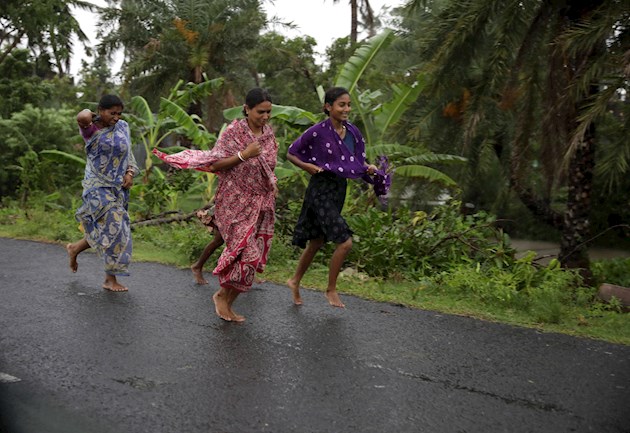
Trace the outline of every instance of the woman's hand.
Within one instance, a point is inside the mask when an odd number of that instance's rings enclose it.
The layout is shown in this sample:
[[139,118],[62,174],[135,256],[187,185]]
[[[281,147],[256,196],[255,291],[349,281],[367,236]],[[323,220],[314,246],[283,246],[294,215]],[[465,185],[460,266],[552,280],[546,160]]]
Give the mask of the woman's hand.
[[133,177],[131,173],[126,173],[123,177],[122,187],[125,189],[130,189],[133,185]]
[[246,149],[241,152],[242,157],[246,160],[259,155],[262,153],[262,147],[258,141],[254,141],[248,145]]
[[308,173],[312,175],[323,172],[324,170],[316,165],[312,164],[309,163],[307,167],[305,167],[305,169]]
[[374,175],[376,172],[378,168],[374,165],[370,164],[366,166],[367,172],[367,174],[372,175]]

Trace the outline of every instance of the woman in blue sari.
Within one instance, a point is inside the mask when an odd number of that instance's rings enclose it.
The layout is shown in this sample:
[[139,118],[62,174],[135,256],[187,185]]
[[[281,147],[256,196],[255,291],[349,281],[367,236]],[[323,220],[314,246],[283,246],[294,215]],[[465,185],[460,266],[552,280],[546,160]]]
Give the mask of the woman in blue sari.
[[92,246],[103,259],[105,274],[104,289],[117,292],[129,290],[118,282],[116,276],[128,276],[128,266],[131,260],[132,244],[129,216],[127,210],[130,189],[139,170],[132,152],[129,125],[125,121],[120,119],[123,109],[123,102],[116,95],[105,95],[99,101],[98,116],[86,109],[77,114],[77,121],[86,144],[85,149],[87,158],[83,186],[82,203],[75,215],[85,234],[84,238],[66,246],[72,271],[76,273],[78,268],[77,255]]

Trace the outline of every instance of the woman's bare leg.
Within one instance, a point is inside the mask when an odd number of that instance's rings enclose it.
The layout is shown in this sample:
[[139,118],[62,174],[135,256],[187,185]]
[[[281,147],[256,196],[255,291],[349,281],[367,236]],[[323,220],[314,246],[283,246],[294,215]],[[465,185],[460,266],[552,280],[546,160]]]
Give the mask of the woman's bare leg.
[[66,248],[69,258],[69,266],[73,273],[77,273],[78,267],[77,256],[83,251],[91,247],[89,245],[85,238],[84,238],[76,242],[67,244]]
[[228,289],[221,287],[213,296],[213,302],[214,300],[216,314],[222,319],[226,321],[233,321],[232,315],[230,312],[230,307],[228,301],[230,293]]
[[233,321],[239,322],[243,322],[246,320],[244,316],[238,314],[232,310],[232,305],[238,296],[239,296],[240,292],[234,289],[228,289],[228,307]]
[[191,270],[197,284],[202,285],[208,284],[208,281],[204,278],[203,273],[203,267],[208,259],[214,252],[218,248],[225,242],[217,229],[215,229],[213,239],[205,248],[197,262],[191,265]]
[[117,282],[116,276],[112,275],[106,274],[105,281],[102,287],[107,290],[115,292],[121,292],[128,291],[128,288],[124,286]]
[[324,243],[323,237],[322,238],[310,240],[300,257],[295,273],[286,283],[292,291],[294,304],[299,305],[303,305],[299,290],[301,280],[312,262],[317,252],[322,246]]
[[348,238],[345,242],[338,244],[332,256],[329,268],[329,273],[328,286],[326,292],[326,297],[332,306],[344,308],[345,306],[340,299],[336,289],[337,279],[344,261],[352,247],[352,238]]

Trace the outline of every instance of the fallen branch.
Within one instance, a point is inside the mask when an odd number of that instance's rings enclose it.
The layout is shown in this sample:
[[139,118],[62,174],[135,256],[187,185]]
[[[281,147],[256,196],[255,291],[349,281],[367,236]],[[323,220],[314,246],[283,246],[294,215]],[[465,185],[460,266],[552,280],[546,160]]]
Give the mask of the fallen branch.
[[214,206],[214,202],[210,202],[205,206],[201,208],[197,209],[190,213],[184,214],[179,213],[173,216],[150,219],[134,222],[131,223],[131,228],[133,229],[139,227],[152,226],[171,223],[176,222],[181,222],[188,221],[196,217],[197,212],[208,209]]

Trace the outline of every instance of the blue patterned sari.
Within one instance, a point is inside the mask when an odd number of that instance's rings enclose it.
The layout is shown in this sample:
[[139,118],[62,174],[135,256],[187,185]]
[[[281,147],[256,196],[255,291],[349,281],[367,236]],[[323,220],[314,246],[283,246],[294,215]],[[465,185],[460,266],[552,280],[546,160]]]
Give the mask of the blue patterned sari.
[[127,210],[129,190],[122,188],[123,178],[127,170],[133,171],[134,177],[139,171],[132,152],[129,125],[121,119],[115,125],[95,131],[91,137],[87,139],[85,148],[87,160],[83,182],[83,203],[74,215],[81,224],[85,232],[87,242],[104,260],[105,272],[110,275],[128,275],[128,266],[131,260],[132,244],[129,216]]

